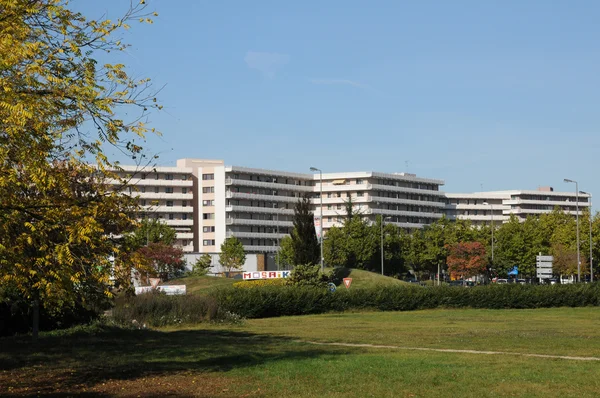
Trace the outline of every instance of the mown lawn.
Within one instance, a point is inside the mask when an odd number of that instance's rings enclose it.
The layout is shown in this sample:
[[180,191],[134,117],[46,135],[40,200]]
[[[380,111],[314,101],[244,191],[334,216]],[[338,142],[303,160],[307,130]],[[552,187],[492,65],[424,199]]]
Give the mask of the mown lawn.
[[236,280],[229,278],[209,276],[190,276],[171,280],[165,283],[168,285],[186,285],[186,290],[187,294],[206,294],[212,290],[221,287],[230,287]]
[[395,349],[337,347],[307,344],[306,341],[384,344],[405,347],[450,348],[600,357],[600,308],[562,308],[534,310],[438,310],[391,313],[368,312],[251,320],[239,325],[207,325],[158,331],[93,328],[92,332],[45,333],[35,346],[26,338],[0,338],[0,396],[166,396],[238,397],[242,396],[295,397],[468,397],[495,396],[594,397],[600,395],[600,361],[582,361],[500,355],[430,352]]

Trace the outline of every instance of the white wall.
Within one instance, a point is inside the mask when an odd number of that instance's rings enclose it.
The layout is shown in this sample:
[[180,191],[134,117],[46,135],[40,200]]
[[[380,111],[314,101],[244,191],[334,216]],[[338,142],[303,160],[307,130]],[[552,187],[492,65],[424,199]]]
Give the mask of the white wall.
[[[240,271],[247,272],[258,271],[258,258],[257,254],[246,254],[246,261],[242,270]],[[209,253],[212,258],[211,268],[210,269],[209,274],[217,274],[222,273],[225,271],[219,262],[219,253]],[[187,264],[186,269],[191,271],[193,265],[196,260],[205,253],[187,253],[183,255]]]
[[226,204],[225,192],[226,188],[225,181],[225,166],[214,167],[214,182],[215,186],[214,190],[215,204],[215,241],[216,249],[220,250],[221,245],[226,238],[226,224],[225,220],[226,216],[226,212],[225,208]]

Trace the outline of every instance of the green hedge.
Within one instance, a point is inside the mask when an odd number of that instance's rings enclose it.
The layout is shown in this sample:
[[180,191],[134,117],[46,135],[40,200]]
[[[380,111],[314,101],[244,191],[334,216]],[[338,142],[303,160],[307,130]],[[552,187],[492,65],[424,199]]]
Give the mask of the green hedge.
[[339,289],[334,293],[330,293],[323,289],[304,287],[267,287],[259,289],[236,290],[230,289],[219,290],[213,293],[220,309],[234,313],[246,318],[259,318],[292,315],[315,314],[333,311],[341,311],[363,309],[372,309],[384,311],[405,311],[438,308],[485,308],[492,309],[596,306],[600,305],[600,284],[581,284],[577,285],[534,286],[530,285],[497,285],[468,288],[452,287],[391,286],[374,289]]
[[236,322],[241,318],[260,318],[357,310],[404,311],[439,308],[481,308],[494,309],[599,306],[600,302],[600,284],[542,286],[524,285],[496,285],[468,288],[444,286],[440,287],[402,286],[390,286],[372,289],[339,289],[333,294],[322,288],[303,286],[266,286],[252,289],[226,288],[213,291],[207,296],[167,296],[163,294],[153,293],[117,300],[112,315],[118,323],[156,327],[175,324],[214,321]]

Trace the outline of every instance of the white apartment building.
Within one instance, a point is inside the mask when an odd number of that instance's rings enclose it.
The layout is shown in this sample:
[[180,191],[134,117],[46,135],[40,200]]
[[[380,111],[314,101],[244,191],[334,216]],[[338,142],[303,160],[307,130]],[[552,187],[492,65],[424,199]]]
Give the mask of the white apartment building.
[[591,198],[589,194],[577,194],[573,192],[555,192],[552,187],[541,187],[536,190],[516,190],[481,192],[464,194],[458,193],[448,193],[445,211],[449,219],[453,220],[460,219],[467,219],[478,225],[491,223],[493,217],[493,222],[507,222],[512,214],[518,217],[520,221],[524,221],[529,215],[538,215],[551,212],[555,207],[559,207],[564,211],[573,215],[577,215],[577,196],[578,198],[579,215],[581,215],[584,209],[590,206]]
[[[142,168],[135,166],[121,166],[122,171],[118,171],[119,177],[129,181],[129,186],[125,193],[138,198],[142,211],[139,218],[152,218],[160,220],[175,229],[176,233],[175,245],[181,246],[186,253],[194,251],[193,241],[195,233],[193,216],[194,210],[193,200],[194,198],[192,174],[192,168],[172,167],[154,167]],[[114,186],[120,185],[120,180],[113,180],[109,182]]]
[[440,191],[439,187],[445,183],[441,180],[437,180],[418,177],[413,174],[403,173],[351,172],[349,173],[327,173],[322,175],[322,197],[320,198],[321,187],[319,174],[313,175],[315,197],[312,202],[315,207],[315,215],[320,215],[320,208],[321,198],[323,205],[323,228],[325,232],[333,226],[340,226],[346,216],[345,205],[351,200],[355,212],[371,222],[375,222],[377,216],[382,216],[389,223],[393,223],[402,228],[420,228],[442,217],[445,204],[444,192]]
[[196,210],[194,218],[198,238],[194,245],[196,251],[212,253],[220,251],[220,246],[227,237],[234,236],[241,240],[247,252],[276,252],[281,239],[290,233],[293,227],[294,205],[305,193],[310,196],[315,215],[320,215],[321,198],[323,205],[323,228],[325,232],[333,225],[340,225],[346,215],[344,203],[351,200],[357,213],[361,214],[367,220],[374,221],[378,215],[383,215],[387,220],[405,228],[419,228],[442,217],[445,204],[444,193],[438,190],[444,181],[422,178],[406,173],[393,174],[366,172],[322,174],[322,188],[319,174],[299,173],[234,166],[225,166],[223,160],[189,159],[179,159],[178,167],[190,168],[194,177]]

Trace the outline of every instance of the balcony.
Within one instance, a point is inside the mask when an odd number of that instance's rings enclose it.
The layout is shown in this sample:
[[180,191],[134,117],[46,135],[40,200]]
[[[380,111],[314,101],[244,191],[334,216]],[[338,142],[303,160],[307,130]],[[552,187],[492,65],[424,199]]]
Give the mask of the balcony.
[[442,208],[446,207],[445,202],[441,202],[418,200],[398,198],[392,198],[386,197],[372,196],[372,201],[376,203],[378,202],[385,203],[390,203],[407,205],[411,205],[427,207],[433,207]]
[[160,200],[193,200],[193,193],[188,193],[185,194],[181,193],[167,193],[143,192],[145,193],[139,192],[126,193],[133,197],[138,197],[139,199]]
[[282,202],[291,203],[295,203],[301,198],[295,197],[282,196],[274,195],[268,195],[248,193],[234,192],[230,191],[226,191],[226,198],[241,199],[254,200],[259,201]]
[[420,212],[410,211],[405,211],[382,209],[372,209],[372,214],[388,216],[404,216],[408,217],[431,218],[436,218],[438,219],[443,217],[443,213]]
[[[323,198],[322,201],[323,205],[330,204],[344,204],[348,202],[349,198],[347,197],[344,198],[340,197],[333,197],[331,198]],[[372,202],[372,198],[367,196],[357,197],[359,196],[354,196],[351,198],[353,204],[366,203]],[[311,198],[311,204],[319,206],[321,202],[319,198]]]
[[[364,191],[372,189],[372,185],[367,183],[363,184],[350,184],[346,185],[328,184],[324,183],[323,186],[322,192],[326,193],[327,192],[335,192],[358,191]],[[317,182],[313,190],[315,192],[320,192],[320,183]]]
[[185,239],[193,239],[194,237],[194,233],[192,232],[177,232],[176,235],[176,239],[182,240]]
[[261,253],[265,252],[274,253],[278,251],[278,246],[268,246],[248,245],[244,245],[244,251],[248,253]]
[[[448,217],[451,219],[469,220],[474,221],[487,221],[491,222],[492,220],[492,216],[488,214],[489,215],[470,215],[459,214],[450,216]],[[494,214],[493,219],[494,222],[501,222],[509,220],[509,216],[503,215],[498,215]]]
[[244,206],[240,206],[234,205],[232,206],[226,206],[226,212],[251,213],[271,214],[290,215],[294,215],[294,210],[292,209],[278,208],[266,207]]
[[229,218],[226,218],[226,225],[241,225],[264,226],[270,226],[293,227],[293,222],[291,221],[264,220],[252,219]]
[[252,232],[248,232],[228,231],[226,235],[229,237],[245,238],[254,239],[271,239],[275,240],[278,239],[282,239],[290,234],[283,233],[266,233]]
[[166,224],[170,226],[193,226],[193,220],[173,220],[163,219],[162,221]]
[[390,185],[385,185],[373,184],[372,187],[373,190],[386,191],[398,192],[418,194],[422,195],[439,196],[444,197],[445,193],[442,191],[438,191],[422,189],[411,188],[394,186]]
[[189,206],[172,206],[159,205],[155,206],[142,206],[143,211],[149,213],[193,213],[193,207]]
[[[193,187],[193,180],[179,180],[175,179],[171,180],[158,179],[160,180],[152,179],[133,179],[127,184],[130,186],[161,186],[184,187]],[[122,185],[122,181],[115,179],[107,179],[107,183],[114,185]]]
[[225,185],[242,186],[253,187],[269,189],[280,191],[313,192],[313,186],[298,185],[292,184],[286,184],[270,182],[258,181],[239,179],[229,178],[225,178]]

